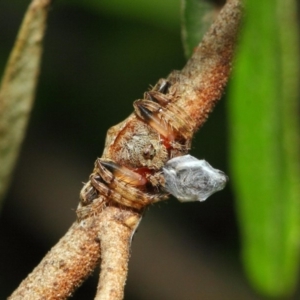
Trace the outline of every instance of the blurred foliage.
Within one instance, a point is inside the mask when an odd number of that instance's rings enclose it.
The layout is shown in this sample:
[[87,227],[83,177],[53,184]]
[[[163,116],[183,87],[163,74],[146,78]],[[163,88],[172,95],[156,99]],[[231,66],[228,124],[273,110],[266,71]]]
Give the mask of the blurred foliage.
[[[279,0],[275,1],[245,1],[245,17],[237,54],[228,102],[230,133],[230,161],[234,188],[236,192],[237,212],[240,220],[243,260],[246,271],[254,287],[264,295],[279,297],[291,295],[295,291],[299,272],[300,207],[299,122],[299,28],[296,1],[292,0],[286,1]],[[185,48],[188,56],[197,44],[197,36],[203,35],[203,20],[213,13],[214,6],[212,1],[184,0],[184,38]]]
[[182,24],[181,28],[183,43],[184,48],[186,57],[190,57],[194,49],[202,39],[203,36],[210,26],[214,20],[225,1],[199,0],[182,0],[181,14],[182,18]]
[[11,180],[11,175],[16,163],[22,141],[23,141],[33,103],[40,71],[40,65],[42,50],[42,46],[49,5],[40,5],[30,6],[25,14],[23,21],[3,74],[0,87],[0,188],[0,208],[8,187]]
[[178,0],[164,0],[166,1],[154,0],[150,1],[148,0],[144,1],[128,0],[124,1],[114,0],[104,0],[100,1],[96,0],[88,0],[84,1],[78,0],[62,0],[62,3],[69,4],[74,4],[107,14],[113,15],[118,18],[124,18],[133,20],[138,22],[147,23],[147,24],[173,31],[175,29],[179,30],[179,13],[180,13]]
[[300,214],[299,115],[299,27],[296,0],[278,0],[276,1],[246,1],[246,11],[244,24],[235,64],[228,105],[230,120],[230,159],[237,200],[237,208],[241,229],[243,259],[247,274],[255,288],[262,293],[271,296],[279,297],[291,295],[295,291],[299,273]]

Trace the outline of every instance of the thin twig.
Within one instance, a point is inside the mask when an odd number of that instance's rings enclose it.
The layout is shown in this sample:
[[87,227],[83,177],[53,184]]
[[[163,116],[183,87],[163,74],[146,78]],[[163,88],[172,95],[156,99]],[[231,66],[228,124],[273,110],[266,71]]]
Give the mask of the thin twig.
[[131,239],[140,220],[140,215],[127,209],[111,207],[104,208],[99,206],[100,213],[78,222],[75,222],[65,235],[48,253],[41,262],[26,279],[22,282],[18,288],[8,299],[13,300],[58,299],[65,299],[69,297],[94,270],[98,264],[100,259],[100,252],[103,252],[101,267],[101,278],[96,299],[98,300],[115,299],[122,299],[124,287],[127,275],[127,268],[130,250]]
[[95,300],[119,300],[123,299],[124,289],[127,276],[131,240],[135,230],[139,223],[140,219],[139,215],[131,211],[113,207],[108,207],[102,214],[100,228],[100,238],[102,255],[101,260],[101,271]]
[[[144,186],[145,192],[119,180],[127,176],[122,168],[146,170],[150,176],[153,183],[161,169],[171,156],[177,156],[187,153],[193,133],[202,125],[220,97],[229,75],[232,57],[241,15],[241,6],[239,0],[229,0],[191,59],[184,68],[182,72],[172,72],[167,79],[170,87],[161,100],[169,103],[158,112],[165,112],[164,117],[171,121],[177,120],[179,124],[185,131],[180,140],[181,144],[176,141],[167,149],[168,139],[162,144],[162,137],[150,125],[137,114],[132,114],[125,121],[109,129],[102,159],[96,161],[94,171],[90,177],[90,181],[85,185],[81,193],[81,201],[77,213],[81,221],[75,223],[64,238],[53,248],[42,262],[17,289],[10,299],[66,299],[84,279],[88,276],[99,260],[100,252],[99,239],[101,244],[102,258],[102,269],[96,299],[122,299],[127,270],[131,237],[141,217],[144,207],[153,202],[165,199],[159,192],[161,182],[157,182],[157,193],[153,189],[147,190],[150,181]],[[183,111],[190,117],[190,124],[181,123],[174,113]],[[171,126],[163,127],[163,123],[161,128],[157,128],[165,134],[171,133],[169,139],[173,138]],[[60,258],[67,244],[69,244],[68,257]],[[137,175],[134,179],[140,186],[146,178],[139,179]],[[57,266],[61,260],[64,266],[53,268],[53,262]],[[50,278],[45,286],[42,277]],[[157,95],[157,88],[153,87],[153,96]],[[107,167],[116,170],[112,173],[105,167],[105,162]],[[154,106],[159,104],[150,101]],[[167,107],[171,107],[170,115]],[[151,159],[144,160],[149,155]]]

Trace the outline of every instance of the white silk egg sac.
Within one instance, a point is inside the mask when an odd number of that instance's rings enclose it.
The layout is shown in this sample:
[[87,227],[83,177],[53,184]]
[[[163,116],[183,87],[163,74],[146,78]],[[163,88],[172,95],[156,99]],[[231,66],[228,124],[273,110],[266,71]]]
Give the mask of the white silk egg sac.
[[168,161],[163,168],[163,172],[165,179],[165,190],[175,196],[180,202],[200,201],[204,201],[212,194],[223,189],[228,181],[228,177],[221,171],[213,168],[209,163],[204,160],[200,160],[190,155],[179,156]]

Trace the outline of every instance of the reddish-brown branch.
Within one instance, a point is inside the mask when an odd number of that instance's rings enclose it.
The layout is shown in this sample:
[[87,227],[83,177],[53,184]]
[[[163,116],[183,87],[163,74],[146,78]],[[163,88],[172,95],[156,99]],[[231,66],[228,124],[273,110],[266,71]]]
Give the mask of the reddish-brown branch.
[[73,291],[82,283],[87,276],[91,274],[99,262],[100,256],[100,242],[98,237],[101,225],[101,219],[97,217],[93,217],[80,222],[75,222],[65,235],[48,253],[41,262],[26,279],[22,282],[18,288],[8,299],[12,300],[56,299],[65,299],[72,295]]
[[103,252],[100,281],[96,299],[100,300],[117,299],[122,299],[124,287],[127,275],[127,267],[129,256],[131,239],[140,220],[140,215],[130,210],[118,207],[106,207],[98,206],[99,214],[87,218],[79,222],[74,223],[65,235],[48,253],[41,262],[26,279],[22,282],[18,288],[8,299],[13,300],[58,299],[67,299],[94,270],[100,260],[100,253]]
[[127,276],[131,240],[135,230],[139,223],[140,219],[140,215],[128,210],[112,207],[108,207],[102,212],[100,227],[100,238],[102,255],[101,260],[101,271],[95,300],[119,300],[123,299],[124,289]]
[[[36,269],[21,284],[9,299],[66,299],[91,272],[99,260],[100,256],[100,240],[103,262],[96,299],[122,299],[124,285],[126,277],[130,239],[141,216],[130,207],[125,208],[115,202],[122,203],[122,197],[128,196],[131,200],[122,204],[129,206],[133,201],[131,195],[116,195],[113,202],[109,197],[110,192],[105,189],[108,195],[101,195],[97,199],[93,196],[100,191],[95,189],[90,182],[85,187],[81,195],[82,201],[79,207],[78,214],[82,221],[74,224],[68,232],[47,255]],[[185,136],[187,146],[193,134],[204,122],[222,93],[230,72],[232,57],[241,15],[241,6],[239,0],[229,0],[208,32],[190,60],[181,72],[172,72],[167,79],[171,86],[170,91],[165,95],[170,101],[171,105],[175,105],[192,117],[190,126],[193,132]],[[155,175],[170,158],[170,153],[165,151],[159,134],[143,120],[132,113],[126,120],[110,129],[107,136],[104,152],[102,157],[113,161],[118,165],[127,167],[131,169],[141,168],[143,163],[147,163],[147,168]],[[155,147],[156,158],[148,162],[143,161],[143,152],[149,145]],[[95,169],[93,174],[95,181],[104,179],[99,179],[99,164]],[[186,152],[188,147],[181,147],[175,155],[181,155]],[[142,205],[134,207],[142,210],[142,206],[150,203],[151,198]],[[137,201],[145,198],[139,197]],[[109,187],[111,182],[106,182]]]
[[221,11],[209,30],[205,35],[200,45],[196,48],[194,53],[180,73],[181,74],[170,74],[170,78],[177,83],[177,105],[183,108],[192,118],[195,122],[195,130],[202,126],[209,114],[213,109],[216,103],[221,97],[225,86],[229,77],[234,50],[236,44],[241,16],[241,0],[229,0]]

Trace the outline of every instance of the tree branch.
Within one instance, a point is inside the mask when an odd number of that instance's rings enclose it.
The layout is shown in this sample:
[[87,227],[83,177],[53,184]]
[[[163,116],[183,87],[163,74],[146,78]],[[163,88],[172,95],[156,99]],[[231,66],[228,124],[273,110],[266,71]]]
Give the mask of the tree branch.
[[129,256],[130,256],[130,248],[132,236],[140,221],[140,215],[128,210],[113,207],[109,207],[103,211],[100,226],[100,235],[102,256],[101,259],[101,269],[97,293],[95,300],[111,300],[109,299],[119,300],[123,299],[124,289],[127,276]]
[[[161,192],[162,181],[155,181],[165,163],[172,157],[187,154],[193,134],[204,122],[222,93],[230,72],[234,46],[236,41],[241,14],[241,6],[239,0],[229,0],[181,73],[173,71],[167,79],[167,89],[160,83],[144,96],[149,100],[135,103],[136,114],[131,115],[121,123],[109,129],[102,159],[98,159],[89,181],[82,190],[80,203],[77,212],[79,220],[47,255],[36,269],[21,284],[9,299],[66,299],[93,270],[100,258],[100,246],[102,253],[102,267],[96,299],[122,299],[124,286],[127,274],[130,242],[145,207],[151,203],[166,199]],[[158,101],[168,103],[158,109],[149,113],[145,110],[138,112],[141,104],[149,103],[154,107],[158,106],[157,102],[151,101],[151,97],[157,97]],[[156,114],[164,113],[163,118],[155,119]],[[133,175],[131,169],[140,172]],[[166,120],[169,122],[154,123],[158,121]],[[149,119],[143,119],[144,112]],[[178,118],[177,113],[184,119]],[[131,181],[125,181],[129,177]]]
[[[222,95],[223,90],[228,80],[231,69],[232,60],[238,34],[240,19],[241,21],[241,4],[240,0],[228,0],[226,4],[219,14],[217,18],[203,38],[203,40],[196,49],[194,53],[178,76],[174,75],[178,83],[177,91],[178,97],[177,105],[185,109],[195,122],[195,130],[202,126],[209,114],[213,109],[216,103]],[[171,74],[171,78],[174,76]]]
[[65,299],[69,297],[93,271],[99,262],[100,258],[100,242],[98,238],[101,226],[101,218],[97,216],[86,219],[80,222],[75,222],[64,236],[48,253],[40,263],[24,281],[20,285],[16,291],[8,298],[12,300],[20,299],[24,300],[45,299]]

